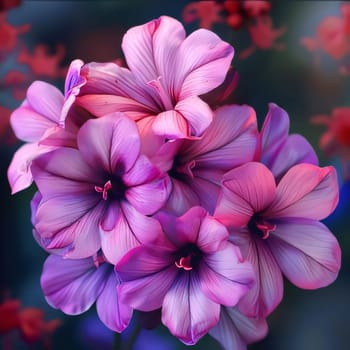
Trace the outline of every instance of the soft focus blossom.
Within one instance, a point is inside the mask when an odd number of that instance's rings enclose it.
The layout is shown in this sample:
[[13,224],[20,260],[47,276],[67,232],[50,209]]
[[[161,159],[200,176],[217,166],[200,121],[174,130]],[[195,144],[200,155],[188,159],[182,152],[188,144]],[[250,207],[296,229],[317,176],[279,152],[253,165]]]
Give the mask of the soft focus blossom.
[[103,253],[111,263],[115,263],[117,259],[124,251],[138,245],[143,236],[152,235],[153,225],[149,223],[151,219],[146,216],[154,213],[163,206],[170,192],[170,180],[144,156],[140,154],[140,140],[136,124],[125,116],[117,113],[113,113],[104,117],[87,121],[80,129],[77,135],[77,149],[63,147],[40,156],[33,161],[32,170],[34,179],[42,196],[42,200],[37,208],[35,228],[39,235],[50,240],[46,248],[64,248],[64,257],[83,258],[93,255],[102,247]]
[[282,273],[296,286],[306,289],[313,289],[323,287],[333,282],[337,276],[340,266],[341,252],[337,241],[327,227],[318,221],[328,216],[334,209],[338,201],[338,187],[335,169],[331,167],[320,168],[314,165],[304,163],[294,166],[285,174],[277,185],[272,173],[261,163],[251,162],[229,172],[225,175],[223,183],[223,190],[215,211],[215,217],[230,228],[230,239],[241,247],[243,256],[252,263],[256,273],[258,282],[253,288],[242,300],[240,304],[240,310],[249,316],[267,317],[282,299],[283,289]]
[[233,56],[233,48],[212,32],[204,29],[200,29],[192,33],[186,39],[184,29],[181,23],[169,17],[163,16],[144,25],[132,28],[124,36],[122,46],[129,69],[123,68],[113,64],[87,64],[82,70],[82,75],[87,79],[87,84],[81,90],[81,97],[76,98],[79,104],[98,117],[118,110],[124,112],[136,121],[145,118],[150,119],[151,126],[154,133],[169,139],[200,137],[212,121],[212,112],[208,105],[197,96],[208,92],[221,84],[224,80]]
[[243,261],[238,248],[227,240],[228,232],[225,227],[212,217],[207,215],[206,211],[200,207],[193,207],[181,217],[177,218],[169,214],[161,214],[157,216],[160,221],[165,232],[163,239],[158,239],[157,244],[140,246],[132,250],[119,261],[116,266],[116,271],[121,281],[118,290],[122,302],[142,311],[151,311],[162,307],[162,321],[172,333],[186,344],[194,344],[213,327],[219,322],[220,304],[233,307],[254,283],[254,275],[249,263]]

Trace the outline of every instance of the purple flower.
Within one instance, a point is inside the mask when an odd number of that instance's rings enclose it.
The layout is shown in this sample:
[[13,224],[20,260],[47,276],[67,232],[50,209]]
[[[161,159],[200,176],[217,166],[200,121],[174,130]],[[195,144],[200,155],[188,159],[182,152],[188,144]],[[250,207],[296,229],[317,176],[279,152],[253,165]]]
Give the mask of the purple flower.
[[237,307],[230,308],[226,307],[221,307],[220,315],[220,319],[217,325],[209,331],[209,334],[221,344],[225,350],[247,350],[247,344],[251,344],[264,338],[268,331],[267,321],[263,318],[250,318],[241,313]]
[[254,275],[249,263],[242,260],[238,247],[227,241],[228,233],[225,227],[212,217],[201,207],[194,207],[179,218],[163,213],[156,214],[165,232],[163,237],[159,237],[157,243],[152,245],[142,245],[130,251],[117,263],[115,269],[121,281],[118,290],[121,301],[135,309],[143,311],[150,311],[162,308],[162,321],[174,335],[187,344],[194,344],[213,327],[219,322],[220,304],[233,307],[249,289],[254,281]]
[[37,233],[47,242],[46,249],[64,249],[64,257],[77,258],[85,258],[93,255],[102,247],[103,253],[111,263],[115,263],[124,252],[157,234],[157,220],[145,216],[154,213],[163,206],[171,189],[170,179],[151,163],[148,158],[140,154],[140,140],[136,124],[128,118],[117,112],[103,117],[87,121],[78,132],[77,139],[78,149],[62,147],[33,160],[32,171],[34,179],[42,196],[34,221]]
[[316,154],[309,142],[302,136],[298,134],[289,135],[289,125],[290,123],[288,115],[286,111],[275,104],[270,103],[268,112],[265,119],[258,139],[256,152],[254,160],[259,161],[266,165],[278,180],[294,165],[302,163],[308,163],[318,165],[318,159]]
[[257,127],[255,111],[249,106],[230,105],[218,108],[215,112],[213,121],[200,139],[182,140],[177,140],[163,144],[152,158],[157,165],[169,174],[173,185],[173,189],[165,207],[180,216],[193,206],[199,205],[203,207],[211,214],[213,213],[224,173],[253,159],[257,140]]
[[53,307],[62,310],[65,314],[74,315],[80,314],[86,311],[96,302],[97,313],[102,322],[109,328],[120,333],[127,327],[132,316],[132,309],[126,305],[121,303],[117,296],[116,289],[118,281],[114,272],[114,266],[105,261],[100,252],[93,257],[82,259],[65,259],[56,255],[50,255],[44,263],[43,272],[41,278],[41,285],[47,302]]
[[146,118],[151,120],[153,132],[169,139],[198,137],[202,134],[212,121],[212,112],[209,106],[202,100],[198,96],[208,92],[221,84],[224,80],[233,56],[233,48],[228,44],[224,42],[214,33],[204,29],[200,29],[187,36],[181,22],[166,16],[160,18],[130,29],[123,38],[122,46],[129,69],[122,68],[112,63],[102,64],[92,63],[84,66],[81,73],[87,79],[87,84],[81,90],[81,97],[76,98],[79,104],[98,117],[117,110],[125,113],[135,120]]
[[328,216],[334,209],[338,201],[338,189],[336,172],[333,167],[320,168],[314,165],[304,163],[292,167],[282,178],[277,185],[273,175],[263,164],[251,162],[229,172],[224,176],[222,193],[219,197],[217,207],[214,214],[221,222],[230,228],[230,240],[241,247],[243,256],[251,262],[256,272],[258,282],[242,300],[239,306],[241,311],[247,315],[265,317],[272,312],[282,299],[283,289],[282,273],[296,286],[306,289],[313,289],[325,286],[333,282],[336,278],[340,268],[341,252],[337,241],[327,227],[318,221]]

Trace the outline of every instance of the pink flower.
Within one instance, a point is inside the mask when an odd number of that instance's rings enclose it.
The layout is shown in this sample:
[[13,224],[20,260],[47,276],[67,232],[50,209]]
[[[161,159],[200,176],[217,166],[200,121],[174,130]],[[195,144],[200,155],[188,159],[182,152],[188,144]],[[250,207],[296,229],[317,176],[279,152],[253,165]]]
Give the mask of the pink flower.
[[338,201],[338,188],[336,172],[333,167],[320,168],[310,164],[299,164],[291,168],[276,185],[273,174],[261,163],[250,162],[225,174],[223,185],[223,189],[216,208],[215,215],[221,222],[229,227],[231,234],[230,239],[241,247],[243,256],[251,262],[256,272],[258,282],[253,288],[242,300],[239,306],[241,311],[250,316],[267,317],[282,299],[283,289],[282,273],[296,286],[306,289],[313,289],[322,287],[331,283],[336,279],[340,266],[341,252],[337,241],[328,228],[318,221],[328,216],[334,209]]
[[64,248],[64,256],[72,258],[85,258],[93,255],[102,247],[103,253],[111,263],[115,263],[120,255],[153,234],[154,228],[153,220],[146,216],[154,213],[164,205],[171,188],[169,179],[144,156],[140,154],[140,140],[136,124],[128,118],[117,112],[104,117],[87,121],[80,129],[77,135],[77,149],[63,147],[36,158],[32,165],[33,176],[42,197],[36,212],[35,228],[41,237],[49,240],[46,249],[57,249]]
[[143,311],[150,311],[162,308],[162,321],[174,335],[186,344],[194,344],[214,326],[219,322],[220,304],[234,306],[249,289],[254,281],[254,275],[249,263],[242,261],[239,248],[227,241],[228,233],[225,227],[212,217],[201,207],[193,207],[181,217],[177,218],[169,214],[161,214],[157,215],[165,232],[164,237],[160,237],[154,245],[143,245],[132,250],[123,257],[116,265],[115,269],[121,281],[118,290],[121,302],[129,305],[135,309]]
[[213,122],[204,133],[201,139],[189,140],[178,140],[164,144],[152,159],[158,166],[168,173],[172,181],[173,187],[171,194],[165,206],[169,210],[181,215],[193,206],[199,205],[204,207],[209,213],[213,213],[224,173],[253,159],[257,138],[257,127],[255,111],[248,106],[231,105],[218,108],[215,112]]
[[254,160],[259,161],[266,165],[273,174],[277,181],[294,165],[302,163],[308,163],[318,165],[318,159],[316,154],[309,142],[302,136],[298,134],[289,135],[289,126],[290,122],[287,112],[276,104],[270,103],[268,112],[265,119],[258,139],[256,152]]
[[200,137],[212,121],[212,110],[198,96],[208,92],[221,84],[224,80],[233,56],[233,48],[213,33],[204,29],[200,29],[190,34],[186,39],[184,29],[181,23],[170,17],[163,16],[158,19],[137,27],[131,28],[124,36],[122,46],[129,69],[120,67],[113,63],[105,64],[90,63],[83,68],[81,74],[87,79],[87,85],[81,89],[81,96],[77,98],[77,102],[91,113],[98,117],[117,110],[125,113],[135,120],[150,118],[153,132],[169,139]]
[[65,259],[59,256],[51,255],[45,261],[41,278],[41,285],[47,302],[53,307],[61,310],[68,315],[77,315],[85,312],[96,302],[97,313],[102,322],[109,328],[120,333],[127,327],[132,316],[132,309],[126,305],[120,303],[116,292],[116,288],[118,281],[114,271],[114,267],[106,261],[100,253],[91,258],[79,259]]
[[241,313],[237,307],[227,308],[229,307],[221,307],[220,314],[220,319],[217,325],[209,331],[209,334],[221,344],[225,350],[247,350],[247,345],[255,342],[264,338],[268,331],[267,321],[263,318],[250,318]]

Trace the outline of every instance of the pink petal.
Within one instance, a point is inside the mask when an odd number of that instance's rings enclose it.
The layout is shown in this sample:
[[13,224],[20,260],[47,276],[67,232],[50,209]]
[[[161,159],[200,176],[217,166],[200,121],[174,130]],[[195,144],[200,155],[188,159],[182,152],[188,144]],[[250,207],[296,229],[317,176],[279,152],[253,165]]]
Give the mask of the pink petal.
[[266,212],[266,217],[292,217],[307,218],[317,220],[325,219],[335,208],[338,202],[338,187],[336,171],[333,167],[327,167],[321,168],[307,163],[294,166],[288,171],[278,184],[275,198],[271,205]]
[[265,337],[268,331],[267,321],[263,318],[249,318],[241,313],[237,308],[232,308],[222,307],[220,313],[220,319],[218,324],[208,333],[222,345],[224,349],[247,350],[247,344],[260,340]]
[[113,113],[100,118],[88,120],[81,128],[77,136],[79,149],[85,161],[89,163],[92,167],[97,167],[110,173],[123,173],[129,171],[134,164],[138,156],[140,149],[140,141],[137,127],[135,123],[124,115],[120,113]]
[[47,301],[52,307],[57,308],[70,315],[80,314],[88,310],[96,300],[101,291],[104,287],[105,280],[107,276],[109,266],[105,264],[96,269],[92,258],[74,260],[68,259],[64,259],[58,256],[50,255],[45,262],[41,279],[41,285]]
[[210,216],[205,216],[202,220],[200,225],[196,244],[197,243],[198,247],[202,252],[207,253],[213,253],[220,249],[224,248],[226,244],[229,234],[225,226],[221,224],[218,220]]
[[171,333],[187,345],[193,345],[213,327],[216,325],[219,319],[220,306],[209,299],[202,293],[199,280],[197,276],[191,274],[185,273],[178,278],[164,298],[162,310],[162,321],[164,325],[168,327]]
[[193,136],[197,137],[202,135],[204,131],[208,128],[213,119],[213,113],[209,106],[199,98],[195,95],[179,101],[175,107],[176,111],[182,115],[186,119],[188,124],[189,124],[190,132],[188,136]]
[[275,193],[275,181],[272,174],[262,163],[251,162],[227,172],[223,179],[223,186],[221,196],[220,194],[214,216],[226,225],[238,227],[246,225],[249,221],[254,213],[260,212],[268,206],[273,200]]
[[228,306],[235,306],[239,301],[251,288],[255,281],[254,272],[250,263],[246,262],[243,262],[239,248],[230,243],[228,243],[225,248],[214,253],[207,255],[203,258],[203,264],[200,269],[200,278],[202,290],[206,296],[216,303]]
[[40,146],[36,143],[30,143],[22,146],[16,151],[12,159],[7,171],[7,175],[9,183],[11,187],[11,193],[14,194],[28,187],[32,184],[33,180],[31,169],[32,160],[39,156],[41,154],[46,153],[54,149],[53,147],[45,146]]
[[227,43],[221,40],[217,35],[210,31],[203,29],[199,29],[189,35],[183,42],[176,53],[175,59],[178,69],[175,76],[175,91],[179,92],[178,100],[181,100],[191,96],[201,95],[213,89],[221,84],[224,80],[232,60],[234,52],[233,48]]
[[186,138],[191,135],[190,125],[188,121],[181,114],[174,110],[170,110],[160,113],[155,117],[153,122],[152,127],[153,132],[157,135],[162,136],[171,140],[173,139]]
[[182,24],[178,21],[167,16],[163,16],[158,19],[149,22],[143,25],[134,27],[128,30],[123,39],[122,48],[128,65],[131,70],[138,78],[144,84],[160,76],[164,76],[168,69],[173,65],[172,61],[180,43],[184,40],[185,34]]
[[281,271],[271,251],[262,239],[249,238],[246,245],[241,247],[243,255],[252,265],[255,272],[256,279],[256,283],[252,288],[241,300],[239,304],[239,310],[246,315],[252,317],[267,317],[278,305],[281,302],[283,294],[283,281]]
[[116,332],[121,332],[128,326],[130,321],[132,317],[132,308],[127,305],[120,302],[120,299],[117,293],[117,286],[118,284],[116,276],[112,268],[111,272],[106,280],[105,285],[98,298],[96,303],[96,307],[98,315],[101,320],[107,327]]
[[339,245],[336,239],[326,226],[319,222],[311,220],[302,220],[284,220],[278,223],[276,231],[274,231],[268,241],[271,251],[285,276],[294,284],[300,288],[309,289],[314,289],[326,286],[332,283],[337,278],[341,263],[341,253]]

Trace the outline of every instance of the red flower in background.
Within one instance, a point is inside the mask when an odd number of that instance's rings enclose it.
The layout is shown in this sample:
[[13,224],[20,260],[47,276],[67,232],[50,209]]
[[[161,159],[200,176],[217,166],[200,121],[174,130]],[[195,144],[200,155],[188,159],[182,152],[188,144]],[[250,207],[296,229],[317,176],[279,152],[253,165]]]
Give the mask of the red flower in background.
[[0,0],[0,12],[8,10],[14,7],[16,7],[20,5],[21,4],[21,0]]

